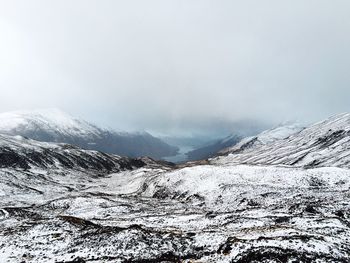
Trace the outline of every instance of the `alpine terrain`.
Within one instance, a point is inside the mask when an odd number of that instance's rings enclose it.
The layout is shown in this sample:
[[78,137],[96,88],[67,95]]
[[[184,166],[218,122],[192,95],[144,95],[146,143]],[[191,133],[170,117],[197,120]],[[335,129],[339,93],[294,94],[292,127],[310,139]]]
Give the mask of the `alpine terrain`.
[[305,128],[295,125],[281,126],[243,140],[234,146],[221,151],[218,156],[205,160],[175,166],[170,163],[156,162],[149,158],[134,159],[83,149],[66,144],[40,142],[19,136],[0,135],[0,262],[225,262],[239,263],[248,262],[315,262],[350,262],[350,114],[341,114]]
[[146,132],[133,133],[121,132],[117,132],[113,130],[100,128],[81,119],[75,118],[64,112],[58,109],[46,109],[27,111],[19,111],[0,113],[0,133],[11,135],[19,135],[40,141],[49,142],[67,143],[81,147],[85,149],[97,150],[109,153],[132,157],[136,157],[147,156],[159,159],[163,157],[176,155],[178,149],[153,136]]

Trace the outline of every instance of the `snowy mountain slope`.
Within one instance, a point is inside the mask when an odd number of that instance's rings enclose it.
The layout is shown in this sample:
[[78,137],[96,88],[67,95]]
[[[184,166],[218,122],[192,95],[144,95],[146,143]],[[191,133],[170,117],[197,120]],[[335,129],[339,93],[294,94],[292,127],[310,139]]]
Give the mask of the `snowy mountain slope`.
[[90,170],[96,173],[107,173],[116,172],[125,169],[131,169],[134,167],[141,167],[147,165],[140,159],[132,159],[115,155],[110,155],[95,151],[84,150],[67,144],[59,144],[40,142],[19,136],[0,135],[0,168],[20,168],[26,170],[33,168],[50,169],[50,170],[57,169],[65,170],[69,169],[76,170],[81,170],[85,172]]
[[[237,153],[212,159],[207,165],[183,164],[183,168],[171,167],[142,159],[147,164],[139,168],[117,169],[117,174],[107,170],[102,177],[95,169],[78,165],[74,168],[37,161],[36,155],[32,155],[33,147],[41,159],[43,147],[56,154],[78,155],[73,151],[82,151],[73,147],[72,152],[65,152],[65,147],[59,144],[40,143],[22,138],[5,136],[0,137],[0,146],[31,160],[29,168],[6,164],[0,157],[0,248],[0,258],[10,263],[19,262],[95,262],[223,262],[227,263],[260,262],[272,263],[281,262],[344,263],[350,261],[350,173],[344,157],[350,149],[346,146],[350,115],[342,114],[288,136],[283,131],[283,136],[244,148]],[[324,146],[330,154],[328,160],[326,152],[322,155],[321,164],[328,167],[314,167],[300,163],[289,165],[280,156],[280,148],[285,158],[293,159],[299,150],[312,156]],[[240,164],[237,156],[247,163],[248,157],[257,158],[252,165]],[[339,149],[337,155],[329,149]],[[269,158],[277,158],[269,162]]]
[[[70,136],[88,137],[99,136],[100,132],[101,132],[99,128],[82,120],[77,119],[59,110],[60,109],[46,109],[27,111],[19,111],[0,113],[0,133],[15,135],[22,135],[19,133],[28,133],[28,134],[42,131],[46,131],[47,140],[57,140],[61,137]],[[39,139],[40,133],[36,134],[32,134],[33,137],[38,137],[32,139]]]
[[85,149],[97,150],[109,153],[132,157],[148,156],[159,159],[165,156],[170,156],[176,154],[177,148],[169,145],[145,132],[141,133],[122,133],[100,128],[83,120],[75,118],[57,109],[44,109],[42,110],[9,112],[0,114],[0,134],[19,135],[40,141],[66,143],[79,146]]
[[[81,175],[68,175],[48,176],[60,186],[46,182],[41,193],[30,193],[25,189],[19,189],[8,204],[9,188],[3,188],[5,199],[0,199],[0,256],[10,262],[24,261],[29,262],[103,262],[107,261],[122,262],[236,262],[348,262],[350,258],[350,227],[349,200],[350,174],[348,169],[334,168],[300,169],[279,167],[225,166],[205,165],[175,170],[142,168],[137,170],[122,172],[105,177],[85,178]],[[13,174],[20,180],[25,175],[18,171]],[[4,175],[9,170],[1,169]]]
[[291,135],[296,133],[300,131],[305,127],[297,123],[289,123],[283,124],[269,130],[264,131],[257,135],[245,138],[231,147],[226,148],[220,151],[218,155],[224,155],[230,153],[236,153],[242,151],[247,148],[252,148],[261,145],[269,144],[274,142],[274,141],[287,138]]
[[285,138],[273,140],[267,143],[258,143],[254,139],[250,141],[241,143],[237,146],[226,151],[227,156],[218,157],[213,159],[212,163],[222,164],[229,163],[275,165],[292,165],[298,167],[318,167],[329,166],[350,168],[350,114],[341,114],[310,126]]
[[74,189],[81,189],[83,184],[89,182],[95,178],[103,177],[112,173],[136,169],[141,167],[157,169],[161,167],[164,169],[169,169],[167,163],[153,161],[151,158],[141,158],[133,159],[126,157],[102,153],[97,151],[85,150],[66,144],[59,144],[35,141],[18,136],[0,135],[0,194],[3,204],[15,204],[27,205],[29,201],[33,198],[39,202],[47,198],[53,198],[68,191],[69,193]]

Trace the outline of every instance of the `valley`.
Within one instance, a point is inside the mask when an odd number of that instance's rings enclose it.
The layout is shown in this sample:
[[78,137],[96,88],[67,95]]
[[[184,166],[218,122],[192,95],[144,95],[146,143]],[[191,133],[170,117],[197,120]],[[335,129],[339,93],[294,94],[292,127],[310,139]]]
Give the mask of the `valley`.
[[[241,147],[239,151],[228,149],[229,153],[212,158],[205,162],[190,163],[177,166],[167,163],[154,161],[150,158],[130,159],[67,146],[69,145],[38,142],[21,137],[2,135],[0,146],[1,173],[0,190],[0,257],[7,262],[210,262],[347,262],[350,258],[350,174],[346,159],[348,137],[346,132],[338,132],[339,136],[325,136],[340,131],[350,130],[349,115],[337,115],[329,119],[291,134],[260,143],[249,143],[250,147]],[[296,146],[298,142],[305,148],[300,148],[306,161],[292,162],[290,158],[300,159],[291,146],[292,141]],[[327,159],[318,153],[319,149],[327,149]],[[267,131],[263,133],[265,139],[276,131]],[[278,157],[283,149],[288,159]],[[270,161],[268,157],[267,151],[276,157]],[[254,142],[264,137],[258,135]],[[303,143],[302,138],[307,138],[307,144]],[[64,151],[64,159],[60,153]]]

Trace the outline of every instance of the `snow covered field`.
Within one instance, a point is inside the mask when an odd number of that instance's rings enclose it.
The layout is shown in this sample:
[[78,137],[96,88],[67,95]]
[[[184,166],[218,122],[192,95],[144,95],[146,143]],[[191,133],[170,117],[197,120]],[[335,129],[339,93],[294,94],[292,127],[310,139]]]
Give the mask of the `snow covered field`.
[[[163,262],[193,261],[204,262],[261,262],[266,258],[274,260],[269,262],[339,262],[348,262],[350,247],[350,194],[350,170],[338,168],[319,168],[306,170],[298,168],[261,166],[231,165],[221,166],[205,165],[174,170],[145,168],[113,174],[100,178],[91,178],[87,180],[82,176],[52,176],[49,182],[39,177],[38,170],[32,174],[38,180],[36,190],[40,189],[41,193],[33,193],[32,199],[25,188],[22,194],[8,192],[8,185],[2,185],[0,218],[0,257],[6,262],[65,262],[82,259],[88,262]],[[6,206],[8,201],[5,197],[12,195],[12,206]],[[1,170],[2,177],[7,170]],[[16,172],[19,180],[21,172]]]
[[0,262],[155,262],[288,262],[350,262],[350,153],[350,115],[342,114],[304,129],[289,127],[263,133],[227,150],[227,154],[205,161],[175,166],[146,159],[133,159],[84,150],[62,144],[41,143],[21,137],[0,136]]

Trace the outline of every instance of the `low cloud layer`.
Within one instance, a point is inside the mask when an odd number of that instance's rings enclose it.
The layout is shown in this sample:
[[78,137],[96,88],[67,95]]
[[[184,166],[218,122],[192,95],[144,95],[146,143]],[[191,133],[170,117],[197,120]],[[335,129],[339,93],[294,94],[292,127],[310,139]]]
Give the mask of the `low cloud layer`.
[[0,111],[30,108],[57,107],[97,123],[119,129],[147,130],[162,133],[173,133],[200,130],[232,129],[230,125],[247,119],[262,122],[275,123],[291,119],[314,121],[336,113],[350,111],[350,15],[350,2],[346,0],[329,1],[325,0],[262,1],[202,0],[99,1],[83,0],[38,1],[0,0]]

